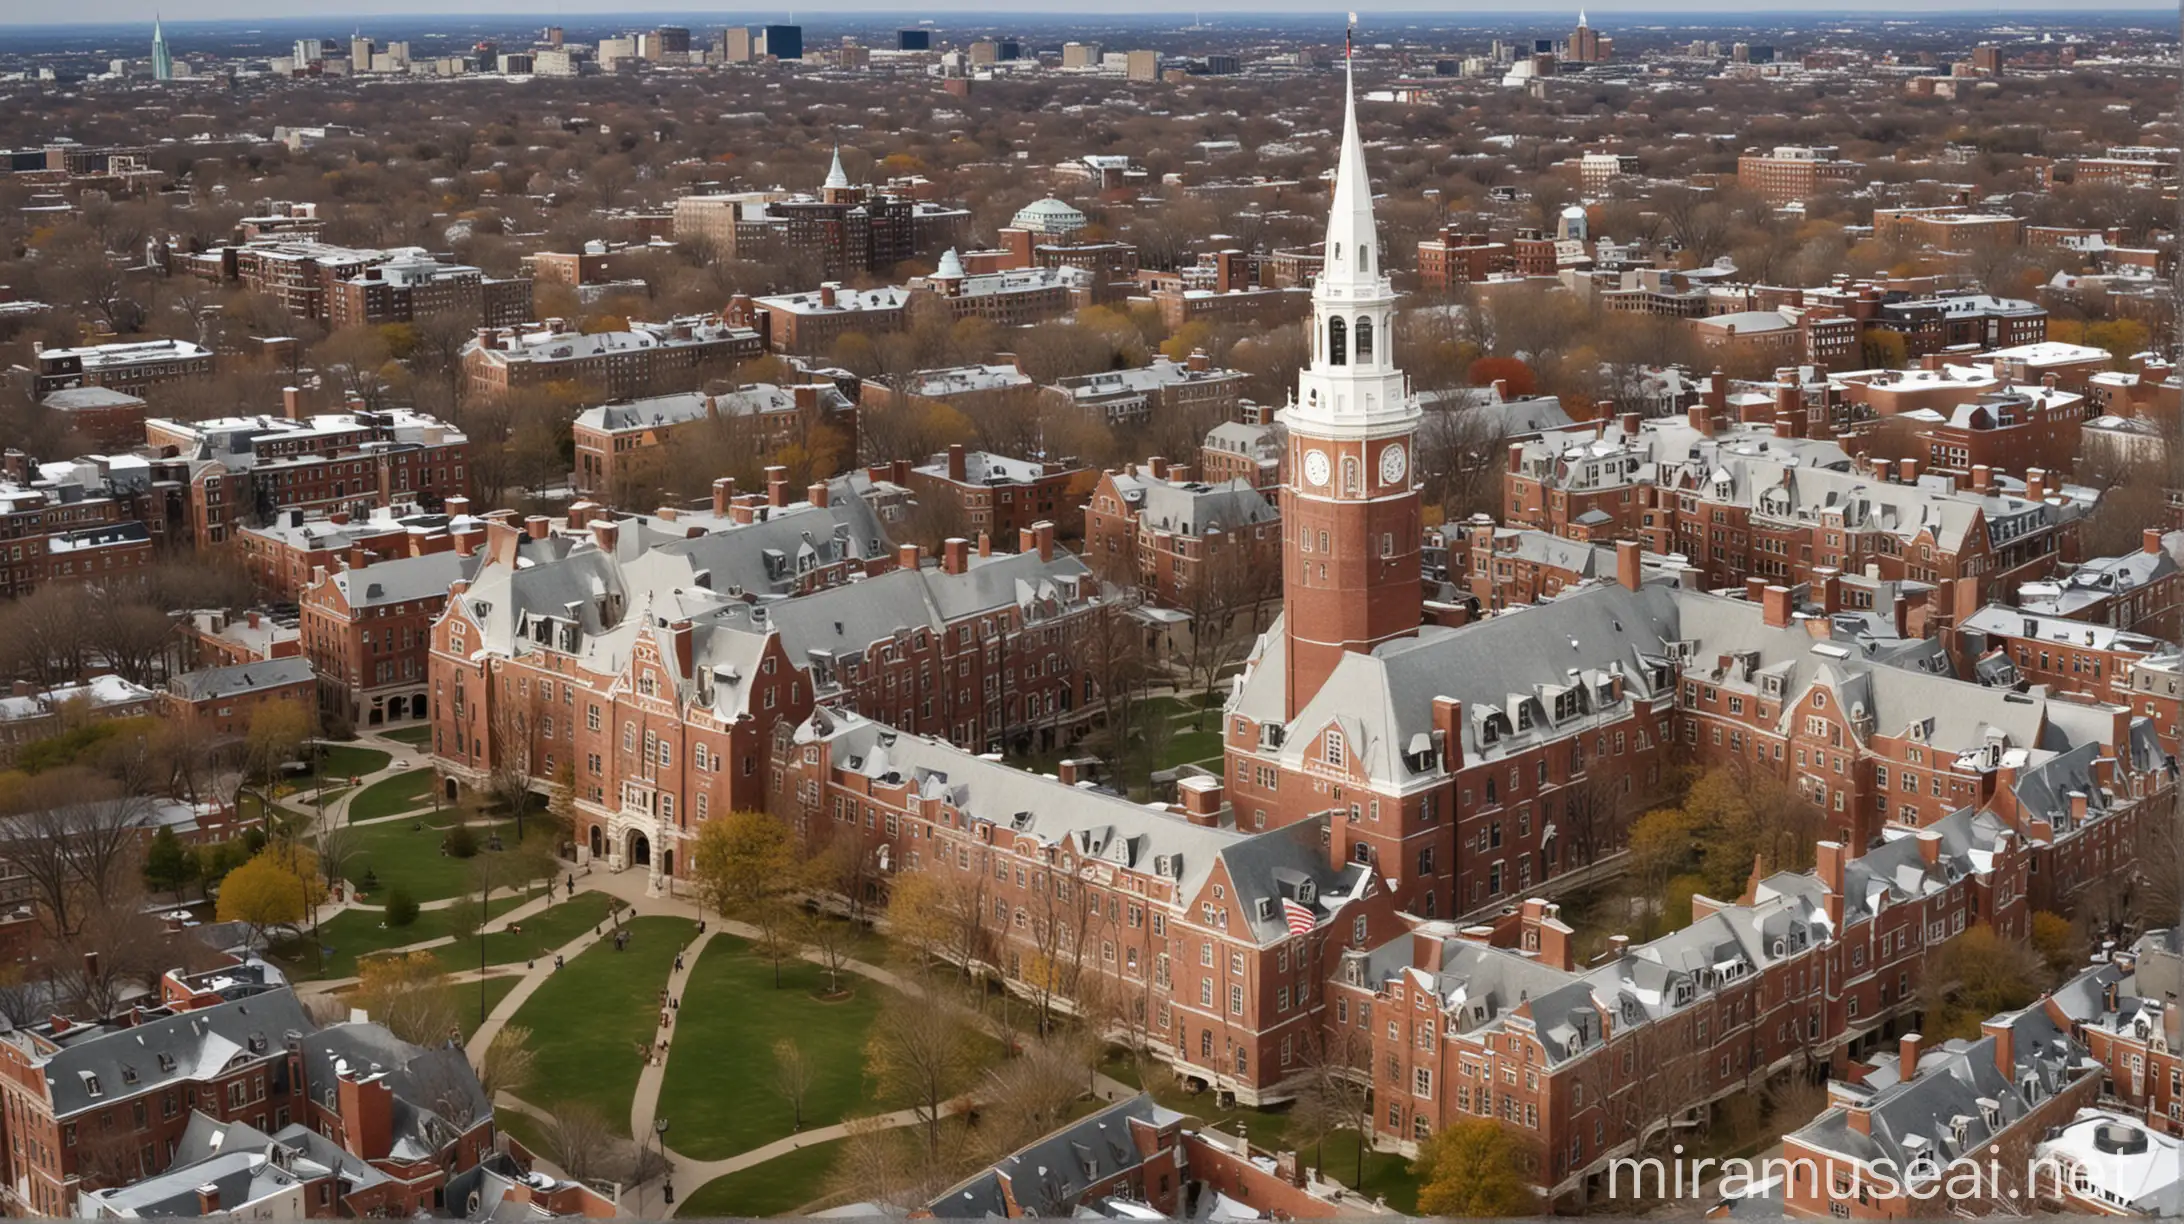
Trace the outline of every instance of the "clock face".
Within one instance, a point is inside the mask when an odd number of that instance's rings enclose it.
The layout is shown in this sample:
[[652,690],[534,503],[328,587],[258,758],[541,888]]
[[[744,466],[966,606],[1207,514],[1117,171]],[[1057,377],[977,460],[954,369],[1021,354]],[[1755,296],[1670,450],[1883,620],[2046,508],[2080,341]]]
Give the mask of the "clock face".
[[1396,484],[1402,480],[1407,470],[1407,456],[1402,444],[1390,444],[1381,451],[1379,468],[1381,479],[1384,484]]
[[1314,486],[1326,486],[1330,476],[1330,460],[1324,451],[1314,449],[1306,454],[1304,462],[1304,474],[1307,481]]

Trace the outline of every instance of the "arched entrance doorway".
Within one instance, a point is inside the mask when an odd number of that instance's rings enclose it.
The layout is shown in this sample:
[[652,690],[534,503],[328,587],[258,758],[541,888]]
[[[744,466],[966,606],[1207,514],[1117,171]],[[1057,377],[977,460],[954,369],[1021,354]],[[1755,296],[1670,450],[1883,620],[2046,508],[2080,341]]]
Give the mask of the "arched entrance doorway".
[[670,849],[663,849],[661,857],[661,870],[663,875],[670,876],[674,875],[674,851]]
[[604,857],[604,836],[602,828],[597,825],[592,825],[589,831],[589,847],[591,855],[595,858]]
[[635,866],[649,866],[651,862],[651,852],[649,839],[643,832],[633,831],[629,835],[626,857],[629,864]]
[[451,802],[458,800],[458,784],[456,779],[450,777],[445,780],[445,798]]

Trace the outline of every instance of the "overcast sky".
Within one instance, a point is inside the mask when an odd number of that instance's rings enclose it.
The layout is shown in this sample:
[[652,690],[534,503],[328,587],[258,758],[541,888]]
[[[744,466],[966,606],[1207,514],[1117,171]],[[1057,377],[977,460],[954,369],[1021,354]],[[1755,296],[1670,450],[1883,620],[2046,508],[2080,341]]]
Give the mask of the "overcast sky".
[[[49,0],[0,0],[0,24],[48,24],[58,22],[150,22],[156,10],[171,20],[303,17],[315,9],[333,26],[352,15],[451,13],[505,17],[606,15],[616,12],[682,12],[694,23],[780,21],[795,15],[866,13],[900,19],[957,14],[1037,14],[1050,21],[1073,10],[1108,15],[1127,12],[1176,13],[1182,7],[1172,0],[1065,0],[1047,7],[1034,0],[950,0],[933,7],[875,5],[871,0],[842,0],[769,9],[724,7],[718,0],[647,0],[619,5],[600,0],[322,0],[300,5],[293,0],[77,0],[59,5]],[[1881,15],[1906,12],[1963,14],[2052,12],[2067,18],[2124,9],[2176,13],[2174,0],[2107,1],[2077,10],[2049,0],[1899,0],[1826,3],[1822,0],[1778,0],[1762,5],[1738,0],[1582,0],[1589,13],[1679,13],[1736,15],[1749,22],[1763,22],[1769,13]],[[1367,28],[1376,13],[1411,18],[1431,14],[1459,22],[1468,17],[1519,16],[1519,6],[1499,0],[1482,10],[1456,11],[1444,0],[1427,3],[1389,4],[1360,14]],[[1204,14],[1304,14],[1324,11],[1340,22],[1341,12],[1298,0],[1231,0],[1191,5]],[[1522,7],[1522,13],[1536,20],[1550,20],[1559,5]]]

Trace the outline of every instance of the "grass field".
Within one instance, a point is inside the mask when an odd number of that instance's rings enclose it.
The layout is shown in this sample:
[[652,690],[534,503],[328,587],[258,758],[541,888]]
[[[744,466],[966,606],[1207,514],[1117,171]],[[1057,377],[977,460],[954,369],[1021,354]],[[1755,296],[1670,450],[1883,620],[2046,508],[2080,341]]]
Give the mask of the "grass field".
[[429,768],[414,767],[409,771],[396,774],[378,781],[367,787],[352,800],[348,815],[351,824],[429,807],[435,776]]
[[[547,980],[525,1003],[511,1022],[531,1028],[535,1063],[534,1083],[524,1098],[544,1109],[563,1101],[577,1101],[596,1109],[612,1132],[626,1135],[632,1101],[647,1047],[655,1037],[658,1015],[657,991],[665,984],[675,955],[695,934],[695,923],[680,918],[639,917],[628,925],[634,936],[628,951],[616,952],[610,942],[596,943]],[[686,1133],[678,1131],[674,1143],[679,1147]]]
[[[477,981],[457,984],[456,993],[460,1006],[460,1025],[466,1042],[476,1031],[480,1022],[479,1002],[480,992]],[[486,978],[484,982],[484,1011],[488,1016],[521,980],[522,974],[505,974]]]
[[794,1130],[794,1110],[771,1083],[772,1047],[779,1038],[794,1038],[814,1073],[802,1114],[805,1129],[837,1123],[869,1095],[864,1072],[864,1044],[885,989],[865,979],[847,979],[853,997],[839,1002],[823,1002],[813,994],[824,987],[826,977],[818,966],[798,960],[783,964],[781,987],[774,988],[772,963],[756,955],[744,940],[717,935],[707,946],[684,991],[659,1112],[674,1121],[672,1147],[698,1160],[722,1159],[787,1136]]
[[[424,902],[453,897],[471,888],[472,861],[443,854],[440,848],[447,833],[426,820],[419,829],[411,821],[393,820],[349,829],[353,853],[343,867],[347,878],[361,889],[368,871],[377,876],[365,900],[371,904],[383,904],[387,895],[396,888],[406,890],[414,901]],[[513,824],[499,824],[474,828],[481,847],[498,830],[505,842],[513,840]],[[480,849],[480,856],[497,852]],[[358,802],[371,794],[368,789]]]
[[422,748],[431,742],[432,727],[421,724],[376,732],[380,737]]
[[[768,1217],[787,1213],[823,1197],[825,1178],[842,1152],[842,1139],[812,1145],[706,1183],[676,1204],[676,1215],[683,1218]],[[669,1145],[683,1151],[679,1142]]]
[[379,749],[346,744],[333,744],[323,747],[323,759],[318,762],[317,775],[327,779],[344,781],[353,776],[359,777],[382,770],[392,761],[389,753]]

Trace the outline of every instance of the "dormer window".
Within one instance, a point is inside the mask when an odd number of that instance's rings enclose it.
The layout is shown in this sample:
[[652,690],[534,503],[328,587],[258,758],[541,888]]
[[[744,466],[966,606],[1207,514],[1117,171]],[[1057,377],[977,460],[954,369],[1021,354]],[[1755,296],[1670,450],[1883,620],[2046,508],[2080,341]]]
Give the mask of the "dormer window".
[[94,1098],[101,1097],[104,1091],[96,1074],[86,1073],[83,1076],[83,1084],[87,1095]]
[[1338,729],[1329,729],[1324,742],[1324,760],[1329,767],[1340,769],[1346,767],[1346,743],[1342,732]]

